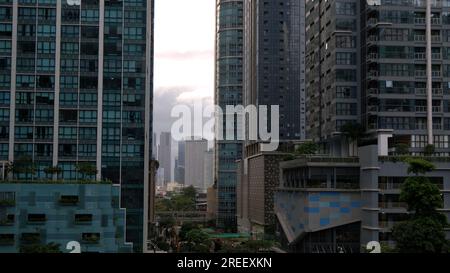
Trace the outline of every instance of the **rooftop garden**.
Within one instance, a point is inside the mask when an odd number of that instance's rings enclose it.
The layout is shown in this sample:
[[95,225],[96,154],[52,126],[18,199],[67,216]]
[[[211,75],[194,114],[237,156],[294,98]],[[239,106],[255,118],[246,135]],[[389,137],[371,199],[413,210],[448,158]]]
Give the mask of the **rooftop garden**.
[[[63,170],[60,166],[48,166],[42,169],[42,166],[38,167],[36,163],[31,158],[26,156],[18,157],[14,162],[11,162],[6,165],[4,177],[7,177],[3,180],[0,180],[0,184],[10,183],[17,184],[29,183],[34,184],[111,184],[111,180],[99,180],[95,179],[98,172],[95,165],[90,162],[80,162],[75,165],[75,170],[77,174],[77,179],[66,179],[62,178]],[[45,177],[38,177],[38,173],[41,176],[43,171]]]

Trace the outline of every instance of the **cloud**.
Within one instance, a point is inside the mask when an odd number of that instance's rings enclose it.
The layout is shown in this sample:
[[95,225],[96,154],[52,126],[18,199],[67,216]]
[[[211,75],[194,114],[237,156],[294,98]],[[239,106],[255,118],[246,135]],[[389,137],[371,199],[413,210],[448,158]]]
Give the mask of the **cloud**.
[[210,59],[214,58],[214,51],[210,50],[204,50],[200,51],[187,51],[183,52],[177,51],[167,51],[156,53],[155,57],[158,59],[185,60],[206,59]]

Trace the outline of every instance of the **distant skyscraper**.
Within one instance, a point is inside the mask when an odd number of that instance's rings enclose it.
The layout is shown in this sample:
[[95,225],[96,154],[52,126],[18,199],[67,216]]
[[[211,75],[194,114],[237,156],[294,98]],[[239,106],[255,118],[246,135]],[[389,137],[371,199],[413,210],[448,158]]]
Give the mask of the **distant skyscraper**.
[[[215,103],[224,109],[228,105],[242,105],[243,53],[243,0],[218,0],[216,8],[216,48],[215,57],[216,61],[215,98]],[[236,139],[234,140],[219,140],[215,142],[214,158],[215,170],[214,178],[217,182],[218,205],[217,208],[217,226],[221,228],[228,228],[236,230],[236,160],[241,158],[242,152],[242,143]],[[224,116],[223,120],[225,124],[226,119]]]
[[199,189],[204,189],[204,167],[205,153],[207,150],[207,140],[203,139],[197,140],[187,140],[185,143],[185,186],[193,186]]
[[178,154],[175,166],[174,172],[175,177],[175,181],[179,183],[184,184],[185,170],[185,143],[184,141],[180,141],[179,143],[178,141]]
[[159,156],[156,155],[158,155],[157,148],[157,138],[155,133],[153,133],[152,136],[152,158],[155,159]]
[[141,251],[145,233],[147,188],[149,179],[149,164],[152,150],[153,34],[153,0],[145,1],[128,0],[120,1],[0,1],[0,159],[13,162],[25,158],[33,160],[37,169],[36,174],[16,174],[14,179],[34,179],[51,178],[43,170],[55,165],[62,169],[59,178],[70,180],[80,178],[76,171],[76,163],[88,162],[98,168],[97,179],[108,179],[117,184],[121,184],[121,206],[126,207],[126,240],[133,243],[136,251]]
[[171,146],[172,140],[171,133],[169,132],[162,132],[160,136],[160,142],[158,150],[158,160],[160,165],[161,166],[159,167],[164,169],[164,183],[167,183],[172,181],[171,174],[172,170],[171,165]]
[[213,160],[214,158],[214,154],[212,150],[208,150],[204,152],[204,167],[203,178],[204,176],[203,183],[203,190],[205,191],[214,184],[213,168],[214,164]]

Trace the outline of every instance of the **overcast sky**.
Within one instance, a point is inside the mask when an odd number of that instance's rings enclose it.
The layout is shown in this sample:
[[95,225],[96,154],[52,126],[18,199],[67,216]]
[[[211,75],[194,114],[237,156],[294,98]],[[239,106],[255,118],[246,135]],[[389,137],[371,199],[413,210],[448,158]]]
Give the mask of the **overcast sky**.
[[170,131],[171,122],[170,111],[173,105],[182,103],[191,105],[196,101],[200,100],[207,104],[212,104],[214,83],[214,44],[215,22],[215,0],[155,0],[155,37],[154,106],[154,132],[159,136],[160,131]]
[[[154,78],[154,131],[159,142],[160,131],[171,131],[171,125],[174,120],[170,118],[170,111],[175,104],[185,104],[192,105],[200,100],[204,105],[213,104],[214,74],[215,13],[215,0],[155,0],[155,55]],[[172,179],[173,177],[174,158],[177,154],[177,144],[172,141]],[[199,136],[199,131],[194,133]]]

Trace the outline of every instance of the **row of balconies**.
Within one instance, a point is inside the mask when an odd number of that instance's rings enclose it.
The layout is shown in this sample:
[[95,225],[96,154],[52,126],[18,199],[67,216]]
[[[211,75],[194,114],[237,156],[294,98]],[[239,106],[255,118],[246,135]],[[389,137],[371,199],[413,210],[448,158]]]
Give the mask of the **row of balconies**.
[[[367,111],[370,112],[384,112],[382,111],[391,112],[399,112],[396,110],[390,110],[392,111],[386,110],[380,110],[379,106],[377,105],[370,105],[367,107]],[[415,113],[416,112],[423,113],[427,112],[427,106],[414,106]],[[443,112],[442,111],[442,107],[440,106],[432,106],[432,112],[437,113]],[[411,112],[407,110],[412,110],[411,107],[409,107],[405,106],[405,109],[402,111],[405,112]],[[400,108],[402,107],[397,107]]]
[[[424,52],[417,52],[412,55],[411,53],[411,57],[414,56],[414,59],[419,60],[425,60],[426,58],[426,53]],[[375,60],[380,58],[378,53],[374,52],[371,52],[367,54],[367,60],[375,61]],[[431,53],[431,56],[433,60],[438,60],[442,59],[442,54],[440,53]],[[408,55],[409,57],[409,54]]]
[[[367,23],[368,26],[373,26],[379,24],[392,24],[389,22],[384,22],[379,20],[378,18],[372,17],[373,18],[368,18]],[[414,20],[414,24],[418,25],[422,25],[426,24],[426,18],[424,17],[415,17]],[[442,20],[440,19],[442,18],[433,17],[435,18],[431,18],[431,24],[434,25],[441,25]]]
[[[405,42],[410,41],[421,42],[425,42],[426,40],[426,35],[417,35],[417,34],[413,36],[413,39],[409,38],[408,40],[404,40]],[[367,37],[367,41],[370,42],[377,42],[383,39],[381,39],[376,35],[371,35]],[[431,36],[431,41],[434,42],[441,42],[441,40],[442,40],[440,35],[435,35]],[[387,40],[382,40],[385,41],[389,41]],[[397,40],[396,42],[398,42]]]
[[[443,89],[441,88],[432,88],[432,92],[433,96],[442,96],[443,94]],[[414,94],[417,95],[426,95],[426,88],[414,88]],[[369,88],[368,90],[367,88],[367,93],[371,95],[378,95],[379,93],[379,89],[377,88]]]
[[[427,75],[426,70],[415,70],[414,72],[414,76],[417,77],[427,77]],[[380,77],[380,74],[378,70],[369,70],[367,74],[368,77]],[[434,77],[441,77],[442,75],[441,71],[437,70],[435,70],[431,72],[433,78]],[[411,77],[411,75],[407,75],[405,72],[405,75],[386,75],[384,76],[391,77]]]

